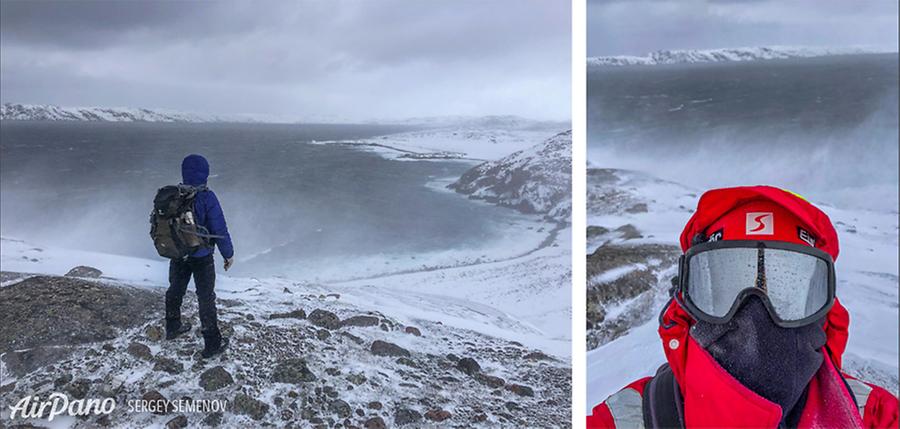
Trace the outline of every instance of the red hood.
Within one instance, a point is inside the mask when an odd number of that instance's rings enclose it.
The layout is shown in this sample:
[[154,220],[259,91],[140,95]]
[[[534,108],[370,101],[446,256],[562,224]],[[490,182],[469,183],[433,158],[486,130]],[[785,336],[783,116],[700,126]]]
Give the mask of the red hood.
[[[662,315],[658,332],[662,341],[665,354],[669,364],[679,385],[684,385],[684,376],[688,353],[688,345],[689,330],[694,321],[678,303],[672,300]],[[849,314],[836,297],[834,304],[827,315],[824,327],[827,336],[826,350],[838,371],[842,369],[842,355],[845,350],[848,338]]]

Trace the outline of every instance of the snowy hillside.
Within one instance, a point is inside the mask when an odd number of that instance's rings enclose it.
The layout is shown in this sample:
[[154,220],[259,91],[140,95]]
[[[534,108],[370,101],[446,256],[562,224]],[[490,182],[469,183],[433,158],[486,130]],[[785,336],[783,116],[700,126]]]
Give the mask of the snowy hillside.
[[448,187],[476,199],[481,199],[501,205],[515,208],[523,212],[542,214],[559,221],[567,222],[571,213],[571,185],[572,139],[571,130],[558,134],[537,145],[514,153],[496,161],[485,162],[469,170],[457,181]]
[[662,50],[650,53],[645,56],[613,56],[591,57],[587,59],[588,67],[609,66],[654,65],[688,63],[711,62],[746,61],[816,57],[834,55],[847,55],[892,52],[888,50],[869,47],[813,47],[791,46],[770,46],[768,47],[749,47],[697,50]]
[[62,107],[54,105],[40,104],[42,105],[5,103],[0,106],[0,120],[39,120],[62,121],[96,121],[119,122],[214,122],[237,121],[238,119],[195,114],[155,109],[131,108],[81,107]]
[[[633,171],[589,168],[587,180],[588,234],[587,279],[588,309],[587,410],[637,378],[652,375],[665,360],[657,330],[657,314],[666,300],[671,278],[677,274],[678,236],[692,213],[702,191]],[[844,357],[844,370],[865,380],[880,384],[897,394],[898,376],[898,310],[896,304],[898,297],[898,224],[896,212],[849,210],[817,204],[830,216],[840,234],[841,252],[836,264],[838,280],[837,295],[851,314],[849,345]]]
[[[159,427],[185,421],[190,426],[251,427],[266,421],[295,426],[420,427],[424,425],[548,427],[569,426],[570,367],[566,358],[552,351],[569,349],[567,309],[537,305],[542,301],[569,303],[568,246],[546,246],[523,259],[454,269],[358,280],[344,284],[307,283],[280,278],[237,278],[219,273],[217,281],[220,327],[232,343],[224,355],[207,361],[196,358],[201,346],[193,291],[187,297],[183,311],[195,328],[191,335],[172,341],[161,340],[166,262],[54,248],[3,238],[0,283],[0,319],[3,323],[0,403],[9,404],[31,393],[44,397],[57,390],[76,398],[117,397],[118,405],[111,415],[53,421],[61,426]],[[144,398],[229,400],[228,411],[216,413],[171,413],[128,412],[124,400]],[[82,269],[66,276],[61,275],[76,265],[89,265],[99,270]],[[483,288],[487,278],[510,289]],[[4,406],[2,419],[9,419],[9,410]]]

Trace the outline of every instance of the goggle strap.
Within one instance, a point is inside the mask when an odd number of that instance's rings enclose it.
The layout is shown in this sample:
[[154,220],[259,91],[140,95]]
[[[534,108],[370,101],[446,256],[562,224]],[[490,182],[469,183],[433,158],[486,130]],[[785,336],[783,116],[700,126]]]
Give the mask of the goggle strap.
[[765,252],[763,247],[759,247],[757,250],[757,270],[756,287],[760,289],[767,294],[766,272],[765,269]]

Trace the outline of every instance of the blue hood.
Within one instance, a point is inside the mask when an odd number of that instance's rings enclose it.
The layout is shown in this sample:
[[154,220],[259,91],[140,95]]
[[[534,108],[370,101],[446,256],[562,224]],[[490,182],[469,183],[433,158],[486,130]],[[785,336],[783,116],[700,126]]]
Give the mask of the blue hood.
[[206,184],[209,174],[209,163],[203,156],[196,154],[191,154],[184,158],[181,168],[182,170],[182,183],[194,186]]

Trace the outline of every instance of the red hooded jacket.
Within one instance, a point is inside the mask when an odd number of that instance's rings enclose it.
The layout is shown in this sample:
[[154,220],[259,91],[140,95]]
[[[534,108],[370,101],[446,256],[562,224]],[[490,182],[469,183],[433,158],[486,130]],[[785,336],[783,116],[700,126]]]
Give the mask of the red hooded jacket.
[[[780,406],[765,399],[744,386],[722,368],[688,333],[695,320],[673,299],[662,313],[658,330],[667,360],[683,399],[682,413],[685,427],[748,428],[777,428],[782,419],[782,410]],[[888,390],[855,379],[841,372],[842,356],[848,340],[849,314],[836,298],[824,324],[827,357],[809,384],[807,398],[799,422],[799,428],[896,428],[898,424],[898,400]],[[684,251],[690,246],[692,237],[721,219],[725,213],[737,206],[762,201],[773,202],[797,216],[818,239],[814,244],[836,259],[838,251],[837,236],[827,216],[802,198],[780,189],[760,186],[714,190],[704,194],[696,212],[682,234],[681,243]],[[652,377],[646,377],[632,383],[594,408],[587,420],[587,428],[619,428],[644,427],[642,402],[644,388]]]

